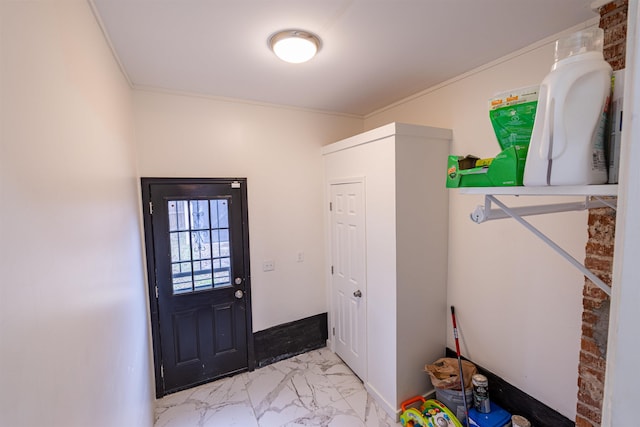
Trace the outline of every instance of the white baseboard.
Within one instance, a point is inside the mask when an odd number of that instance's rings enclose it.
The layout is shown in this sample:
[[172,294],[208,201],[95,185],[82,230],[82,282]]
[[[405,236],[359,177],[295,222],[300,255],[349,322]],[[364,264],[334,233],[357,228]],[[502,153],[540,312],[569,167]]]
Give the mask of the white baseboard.
[[400,412],[401,412],[400,408],[396,408],[390,403],[373,387],[368,383],[364,384],[366,390],[376,401],[381,408],[393,419],[397,422],[399,422]]

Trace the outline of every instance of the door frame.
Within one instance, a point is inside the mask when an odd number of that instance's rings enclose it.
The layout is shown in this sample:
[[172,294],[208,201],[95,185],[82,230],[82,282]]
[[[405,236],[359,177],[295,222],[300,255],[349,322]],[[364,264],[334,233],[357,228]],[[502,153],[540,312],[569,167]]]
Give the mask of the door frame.
[[[335,354],[336,350],[335,332],[337,312],[338,308],[335,303],[335,298],[333,282],[333,275],[331,271],[333,263],[333,241],[332,218],[332,212],[330,206],[332,199],[332,188],[334,185],[351,184],[361,184],[363,193],[363,201],[365,212],[365,252],[364,256],[365,268],[364,273],[365,287],[368,283],[366,261],[366,204],[367,200],[366,195],[366,179],[363,175],[354,177],[336,178],[327,180],[325,189],[326,193],[326,244],[325,249],[327,264],[327,272],[326,281],[328,289],[329,307],[329,330],[328,332],[330,348]],[[366,385],[368,376],[368,366],[365,366],[365,378],[360,378]],[[365,336],[365,351],[368,351],[368,336]],[[365,322],[368,322],[368,303],[365,312]]]
[[162,374],[162,357],[161,340],[159,324],[159,312],[158,297],[156,291],[156,267],[154,254],[151,203],[151,185],[162,184],[178,185],[183,184],[226,184],[230,185],[234,182],[240,182],[242,208],[242,234],[244,266],[246,309],[246,326],[248,370],[253,371],[256,365],[252,324],[251,284],[249,248],[248,200],[247,193],[247,178],[154,178],[142,177],[140,180],[141,184],[144,239],[145,245],[145,255],[147,270],[147,278],[154,367],[156,399],[166,395]]

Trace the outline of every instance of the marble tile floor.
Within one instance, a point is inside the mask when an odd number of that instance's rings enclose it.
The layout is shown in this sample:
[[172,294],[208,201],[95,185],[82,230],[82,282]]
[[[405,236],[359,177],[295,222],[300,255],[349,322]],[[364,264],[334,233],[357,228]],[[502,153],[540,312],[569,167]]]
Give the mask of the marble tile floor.
[[322,348],[248,372],[166,396],[156,402],[155,427],[293,427],[297,426],[356,427],[396,427],[401,425],[387,415],[366,391],[362,383],[342,361],[327,348]]

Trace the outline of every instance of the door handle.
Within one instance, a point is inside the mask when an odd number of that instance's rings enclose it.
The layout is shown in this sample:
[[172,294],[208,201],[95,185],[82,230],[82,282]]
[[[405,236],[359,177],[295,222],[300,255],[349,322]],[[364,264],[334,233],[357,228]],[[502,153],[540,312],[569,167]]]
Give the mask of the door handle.
[[236,290],[234,294],[237,299],[241,299],[242,298],[244,294],[242,290]]
[[358,298],[362,297],[362,292],[360,290],[356,290],[353,294],[353,296]]

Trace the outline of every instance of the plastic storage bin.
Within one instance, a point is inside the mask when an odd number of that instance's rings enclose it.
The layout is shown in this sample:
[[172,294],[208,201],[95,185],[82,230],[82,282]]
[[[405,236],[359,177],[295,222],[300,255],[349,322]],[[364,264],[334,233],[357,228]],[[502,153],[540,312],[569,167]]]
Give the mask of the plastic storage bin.
[[480,427],[511,427],[511,414],[493,402],[490,402],[491,411],[488,413],[480,413],[475,408],[469,409],[469,422],[471,426]]
[[[436,388],[436,399],[443,403],[459,420],[464,420],[465,416],[464,405],[462,395],[462,391],[458,390],[452,390]],[[471,408],[473,404],[473,389],[467,389],[465,395],[466,393],[467,408]]]

